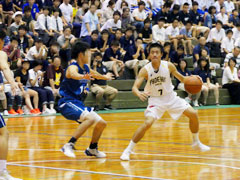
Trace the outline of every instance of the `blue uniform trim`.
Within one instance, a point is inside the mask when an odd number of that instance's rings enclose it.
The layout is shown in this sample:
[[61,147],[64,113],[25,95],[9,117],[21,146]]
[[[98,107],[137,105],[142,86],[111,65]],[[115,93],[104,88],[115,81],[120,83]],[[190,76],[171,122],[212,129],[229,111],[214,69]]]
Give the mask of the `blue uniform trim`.
[[2,128],[6,126],[5,122],[1,114],[0,117],[0,128]]

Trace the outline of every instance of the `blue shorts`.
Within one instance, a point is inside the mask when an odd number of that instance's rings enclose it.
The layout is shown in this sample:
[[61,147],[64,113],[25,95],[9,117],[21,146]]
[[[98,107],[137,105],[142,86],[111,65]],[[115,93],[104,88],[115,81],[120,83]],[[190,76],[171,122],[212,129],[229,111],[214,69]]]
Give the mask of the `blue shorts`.
[[65,118],[70,120],[74,120],[80,123],[81,116],[85,113],[88,113],[93,111],[93,108],[89,107],[85,107],[84,103],[82,101],[74,99],[63,98],[61,99],[60,99],[58,103],[59,109],[61,113]]
[[1,114],[0,117],[0,128],[2,128],[6,126],[5,122]]

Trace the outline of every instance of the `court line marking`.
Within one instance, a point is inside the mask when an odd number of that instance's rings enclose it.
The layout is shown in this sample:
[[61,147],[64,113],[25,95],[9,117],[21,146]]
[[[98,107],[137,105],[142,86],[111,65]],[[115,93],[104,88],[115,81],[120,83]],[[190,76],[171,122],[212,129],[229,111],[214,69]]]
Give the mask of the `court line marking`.
[[53,167],[39,166],[29,165],[13,164],[8,164],[8,165],[24,167],[35,168],[44,169],[55,170],[66,171],[79,172],[93,174],[98,174],[114,176],[126,177],[137,178],[143,179],[160,180],[171,180],[169,179],[158,178],[143,176],[132,175],[122,174],[106,172],[101,172],[85,170],[72,169],[60,168]]
[[[214,160],[218,160],[233,161],[240,162],[240,159],[224,158],[225,157],[221,158],[212,157],[204,156],[190,156],[176,155],[160,154],[141,153],[134,153],[132,154],[139,155],[151,156],[174,157],[186,158],[201,159]],[[21,150],[26,151],[24,150],[28,151],[32,150],[41,151],[49,151],[60,152],[59,150],[49,149],[11,149],[14,150]],[[40,162],[44,162],[47,160],[42,160],[44,161],[26,161],[10,162],[7,163],[25,163]],[[105,153],[112,154],[120,154],[123,152],[110,152],[104,151]],[[82,152],[82,153],[85,151],[76,150],[76,152]],[[60,160],[55,160],[58,161],[62,161]],[[53,161],[55,161],[54,159]],[[65,161],[64,159],[63,161]],[[154,161],[153,159],[152,161]]]

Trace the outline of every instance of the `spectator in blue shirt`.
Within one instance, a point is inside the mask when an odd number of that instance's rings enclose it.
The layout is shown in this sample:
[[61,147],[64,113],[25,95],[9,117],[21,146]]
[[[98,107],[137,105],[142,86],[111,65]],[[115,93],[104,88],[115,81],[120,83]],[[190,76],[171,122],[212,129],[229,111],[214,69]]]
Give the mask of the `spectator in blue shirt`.
[[[183,35],[184,39],[182,41],[184,47],[184,51],[185,55],[192,55],[193,51],[192,44],[192,40],[197,39],[193,37],[193,35],[194,33],[197,34],[193,31],[197,31],[195,30],[197,29],[193,28],[192,23],[191,21],[187,21],[185,25],[185,27],[183,27],[180,31],[180,35]],[[188,54],[187,52],[187,48],[189,52]]]
[[157,14],[155,17],[155,24],[157,24],[159,19],[162,18],[166,19],[165,20],[165,22],[166,22],[170,21],[167,19],[169,18],[168,15],[169,11],[171,7],[171,4],[169,3],[164,3],[163,7],[162,8]]
[[172,63],[176,66],[178,66],[180,62],[180,60],[184,58],[184,47],[181,45],[179,45],[177,49],[177,51],[175,51],[171,52],[170,57]]
[[210,6],[208,10],[208,13],[205,17],[204,22],[204,26],[205,26],[211,29],[211,28],[215,27],[217,21],[216,14],[216,7],[214,6]]
[[231,14],[229,19],[229,23],[233,24],[235,27],[239,22],[240,24],[239,14],[237,10],[235,8],[232,12],[232,14]]
[[127,49],[128,48],[133,45],[135,41],[134,42],[133,29],[130,27],[129,26],[125,32],[125,35],[121,37],[120,42],[122,48],[126,51]]
[[173,6],[172,12],[171,10],[168,14],[168,23],[174,23],[172,22],[176,19],[179,19],[179,14],[180,6],[176,4]]
[[83,41],[88,43],[89,44],[91,49],[90,49],[92,53],[96,52],[100,52],[98,48],[99,45],[98,36],[99,33],[98,30],[94,30],[91,35],[92,36],[87,36],[81,40],[83,40]]
[[110,35],[108,30],[104,29],[101,33],[101,35],[98,40],[98,48],[100,51],[101,52],[105,52],[107,48],[108,50],[110,43]]
[[51,0],[43,0],[45,1],[40,0],[36,0],[36,4],[37,4],[39,9],[41,9],[45,6],[49,7],[49,8],[53,6],[53,1]]
[[[214,91],[215,101],[216,99],[216,105],[219,105],[219,90],[217,86],[211,83],[210,79],[211,77],[209,66],[209,62],[208,60],[204,58],[200,58],[198,62],[198,67],[194,69],[194,70],[193,74],[201,77],[203,82],[202,90],[201,90],[203,93],[203,105],[206,105],[208,97],[209,91],[212,90]],[[196,97],[196,101],[198,101],[199,98],[201,93],[198,93]]]
[[199,40],[199,44],[194,47],[193,52],[193,66],[196,67],[197,67],[197,63],[201,55],[201,49],[206,49],[208,53],[209,56],[210,54],[210,52],[207,46],[206,45],[206,38],[204,37],[200,37]]
[[37,20],[38,12],[39,14],[39,9],[36,3],[35,4],[35,0],[28,0],[28,3],[24,4],[22,10],[23,8],[23,12],[24,14],[24,9],[27,5],[28,6],[31,8],[31,14],[33,19],[36,20]]
[[114,75],[115,75],[115,79],[120,79],[120,75],[121,75],[124,69],[124,64],[122,60],[121,61],[121,57],[120,46],[119,41],[114,41],[111,43],[111,47],[108,48],[105,52],[103,58],[103,65],[106,66],[109,71],[113,71]]

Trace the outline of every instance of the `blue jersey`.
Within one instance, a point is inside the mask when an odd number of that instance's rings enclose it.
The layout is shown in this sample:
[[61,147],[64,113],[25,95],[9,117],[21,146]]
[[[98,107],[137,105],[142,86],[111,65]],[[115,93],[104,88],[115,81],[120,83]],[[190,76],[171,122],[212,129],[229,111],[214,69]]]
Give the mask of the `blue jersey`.
[[[67,98],[81,100],[81,102],[84,98],[84,91],[86,88],[89,81],[89,80],[84,79],[80,80],[76,80],[67,78],[65,74],[65,77],[62,83],[61,82],[60,90],[60,94],[63,98]],[[90,73],[90,69],[89,69],[88,65],[85,64],[84,67],[84,69],[81,68],[78,63],[74,62],[67,67],[74,65],[78,67],[78,73],[83,75],[86,74]],[[66,72],[68,68],[67,68],[65,72],[66,74]]]

